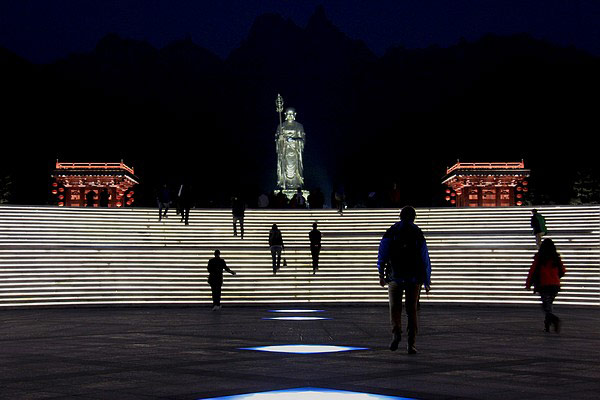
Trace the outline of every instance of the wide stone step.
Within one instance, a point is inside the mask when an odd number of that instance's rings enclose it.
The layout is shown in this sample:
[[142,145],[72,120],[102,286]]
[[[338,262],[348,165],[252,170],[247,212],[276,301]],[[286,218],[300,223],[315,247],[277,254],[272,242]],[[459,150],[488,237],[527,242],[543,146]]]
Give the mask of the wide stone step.
[[[173,211],[168,219],[158,222],[156,209],[104,209],[0,206],[0,307],[47,306],[170,304],[194,304],[210,302],[210,290],[206,282],[206,264],[216,248],[220,249],[229,266],[239,274],[235,277],[226,276],[223,291],[224,300],[232,303],[315,302],[387,302],[386,290],[379,287],[376,268],[378,245],[383,232],[398,219],[398,209],[365,209],[347,210],[342,216],[333,210],[247,210],[244,241],[232,236],[231,210],[192,209],[189,226],[183,226]],[[525,278],[536,249],[530,226],[530,209],[516,207],[491,209],[419,209],[417,222],[423,230],[427,239],[433,267],[433,289],[429,296],[422,296],[422,301],[461,303],[534,303],[539,301],[535,295],[523,289]],[[555,241],[568,270],[556,303],[600,306],[600,206],[553,206],[537,208],[546,218],[550,237]],[[286,246],[284,256],[289,264],[276,275],[272,275],[271,256],[267,243],[269,228],[276,222],[282,230]],[[308,232],[316,220],[324,236],[319,271],[313,276],[308,243]]]

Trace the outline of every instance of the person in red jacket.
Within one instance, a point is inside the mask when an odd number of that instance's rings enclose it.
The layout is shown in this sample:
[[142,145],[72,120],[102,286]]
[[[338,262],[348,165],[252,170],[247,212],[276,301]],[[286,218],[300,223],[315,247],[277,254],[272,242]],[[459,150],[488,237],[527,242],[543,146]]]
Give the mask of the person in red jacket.
[[553,302],[560,288],[560,280],[566,271],[560,256],[557,251],[554,242],[550,239],[545,239],[542,243],[539,250],[535,256],[527,277],[526,284],[526,288],[530,289],[533,284],[534,292],[539,293],[542,301],[542,307],[545,313],[545,322],[544,320],[545,331],[548,333],[552,324],[556,332],[560,332],[560,320],[557,316],[553,314]]

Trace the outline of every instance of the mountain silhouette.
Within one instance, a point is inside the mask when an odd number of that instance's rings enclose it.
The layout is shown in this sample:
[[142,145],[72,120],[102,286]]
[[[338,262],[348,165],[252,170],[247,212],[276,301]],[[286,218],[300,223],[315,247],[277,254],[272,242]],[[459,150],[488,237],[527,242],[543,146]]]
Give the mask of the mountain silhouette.
[[145,42],[107,34],[89,54],[75,54],[48,65],[36,65],[0,48],[1,81],[10,102],[4,113],[4,126],[16,127],[15,148],[24,149],[31,162],[19,167],[20,152],[11,153],[2,162],[20,184],[16,202],[45,202],[45,192],[30,185],[46,186],[49,167],[56,158],[77,161],[108,161],[126,158],[142,178],[138,204],[154,205],[153,188],[163,181],[194,181],[205,204],[224,203],[233,191],[254,196],[260,191],[274,190],[275,170],[274,134],[279,120],[273,103],[278,92],[283,95],[286,105],[295,107],[307,133],[305,168],[307,186],[329,190],[335,185],[344,185],[350,197],[372,190],[387,190],[393,181],[402,182],[406,201],[418,205],[440,205],[440,180],[446,166],[456,160],[509,161],[525,159],[529,168],[546,172],[533,179],[542,191],[554,191],[557,203],[568,201],[570,178],[587,158],[586,133],[595,116],[599,59],[574,48],[564,48],[524,35],[501,36],[487,35],[474,42],[462,41],[447,48],[433,46],[423,49],[392,48],[379,58],[360,41],[349,37],[330,22],[323,7],[318,7],[303,28],[277,14],[259,15],[244,41],[224,61],[186,37],[158,49]]

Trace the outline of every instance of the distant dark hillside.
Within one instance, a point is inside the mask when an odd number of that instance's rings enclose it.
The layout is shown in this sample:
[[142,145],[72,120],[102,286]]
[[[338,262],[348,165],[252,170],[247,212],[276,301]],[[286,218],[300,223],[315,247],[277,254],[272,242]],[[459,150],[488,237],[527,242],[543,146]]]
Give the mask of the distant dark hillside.
[[473,43],[463,41],[448,48],[433,47],[416,50],[392,48],[382,57],[375,56],[362,42],[348,38],[328,20],[324,10],[319,7],[304,28],[278,15],[264,15],[256,19],[246,40],[224,61],[185,38],[158,50],[147,43],[108,34],[90,54],[74,54],[51,65],[34,65],[0,48],[0,84],[8,101],[1,114],[5,128],[15,143],[1,164],[16,178],[16,202],[45,202],[48,168],[57,157],[64,160],[124,160],[134,165],[144,184],[140,189],[140,204],[153,205],[152,190],[160,181],[169,180],[174,184],[186,179],[198,185],[203,205],[210,198],[223,199],[236,190],[255,196],[259,191],[274,189],[275,158],[273,137],[278,121],[274,103],[276,93],[282,93],[287,106],[295,107],[307,133],[305,172],[308,187],[342,185],[354,196],[368,190],[383,190],[396,181],[402,183],[406,201],[419,205],[437,205],[443,168],[457,160],[525,160],[533,170],[537,193],[558,202],[568,202],[573,178],[582,165],[591,164],[589,139],[597,130],[599,59],[572,48],[563,48],[522,35],[506,37],[488,35]]

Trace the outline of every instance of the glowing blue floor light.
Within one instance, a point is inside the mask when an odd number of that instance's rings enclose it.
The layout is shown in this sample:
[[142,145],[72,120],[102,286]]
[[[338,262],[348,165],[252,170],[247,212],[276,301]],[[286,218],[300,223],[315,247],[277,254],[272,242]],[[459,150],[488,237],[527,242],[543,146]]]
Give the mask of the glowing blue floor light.
[[206,399],[197,399],[200,400],[286,400],[402,400],[411,400],[407,398],[347,391],[307,387],[284,390],[252,393]]
[[257,351],[281,353],[300,354],[312,354],[329,353],[349,351],[360,350],[366,350],[369,348],[344,346],[326,345],[290,345],[280,345],[264,346],[245,348],[239,348],[242,350],[253,350]]
[[324,312],[324,310],[312,309],[277,309],[273,310],[268,310],[269,312],[278,313],[309,313]]
[[326,320],[330,320],[331,318],[322,317],[302,316],[285,316],[281,317],[266,317],[261,319],[266,320],[278,320],[297,321],[305,321]]

